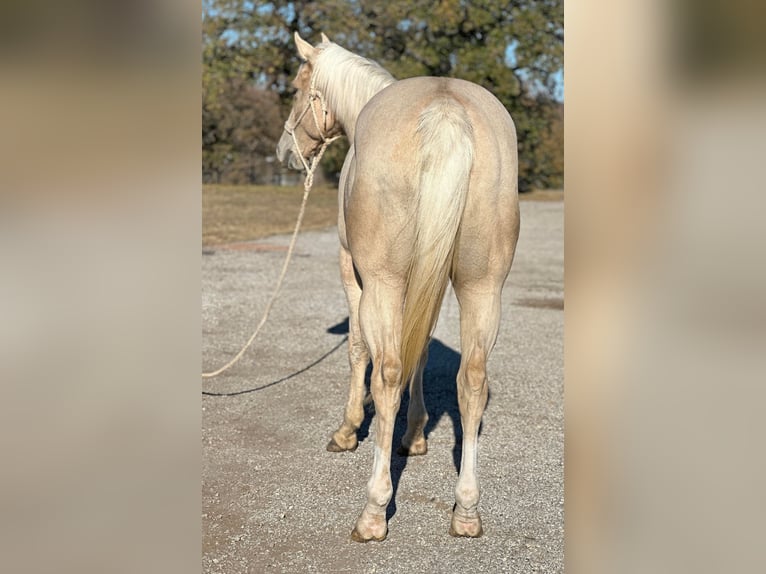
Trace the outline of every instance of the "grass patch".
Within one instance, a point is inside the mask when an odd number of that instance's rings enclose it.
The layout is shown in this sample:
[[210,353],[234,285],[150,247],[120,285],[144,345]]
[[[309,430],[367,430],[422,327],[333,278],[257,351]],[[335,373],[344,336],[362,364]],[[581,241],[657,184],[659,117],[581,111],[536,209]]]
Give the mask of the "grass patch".
[[533,189],[532,191],[524,193],[520,193],[519,196],[520,201],[540,201],[544,202],[553,201],[563,201],[564,197],[564,192],[560,189],[555,189],[549,190]]
[[[202,243],[206,246],[220,245],[233,242],[251,240],[277,234],[292,233],[302,200],[303,190],[302,186],[289,187],[271,186],[238,186],[204,185],[202,189]],[[302,230],[325,228],[337,224],[337,188],[328,186],[314,187],[309,197],[303,222]]]
[[[204,185],[202,189],[202,210],[203,246],[212,246],[241,241],[248,241],[272,235],[291,233],[294,227],[303,194],[302,186],[287,187],[273,186],[240,186]],[[321,229],[337,225],[337,188],[330,186],[319,186],[312,189],[307,206],[302,229]],[[535,190],[520,195],[521,201],[563,201],[563,190]]]

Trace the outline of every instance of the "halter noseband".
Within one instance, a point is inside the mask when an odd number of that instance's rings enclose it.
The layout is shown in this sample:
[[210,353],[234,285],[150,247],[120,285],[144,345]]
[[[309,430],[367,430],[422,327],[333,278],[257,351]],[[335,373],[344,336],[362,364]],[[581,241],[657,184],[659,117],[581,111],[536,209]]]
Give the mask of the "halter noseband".
[[[308,98],[306,105],[301,113],[295,121],[291,124],[288,118],[284,125],[284,131],[291,136],[294,144],[295,150],[308,174],[311,173],[316,166],[316,161],[312,161],[311,165],[306,161],[301,152],[295,133],[296,128],[300,125],[305,115],[311,110],[315,125],[321,139],[322,145],[320,152],[314,158],[314,160],[318,159],[330,143],[341,137],[340,135],[329,138],[326,135],[328,110],[322,92],[316,89],[316,76],[312,75]],[[323,117],[323,121],[321,127],[314,103],[317,99],[320,103]]]

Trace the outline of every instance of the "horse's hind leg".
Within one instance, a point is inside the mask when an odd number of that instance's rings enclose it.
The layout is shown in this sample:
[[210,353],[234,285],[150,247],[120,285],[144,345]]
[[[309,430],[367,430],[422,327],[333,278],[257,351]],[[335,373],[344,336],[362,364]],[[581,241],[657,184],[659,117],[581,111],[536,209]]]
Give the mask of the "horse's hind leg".
[[333,435],[327,446],[327,450],[333,452],[352,451],[357,448],[358,442],[356,433],[364,418],[364,411],[363,404],[365,392],[365,379],[366,369],[369,362],[369,354],[361,333],[359,322],[359,305],[362,293],[362,289],[358,282],[350,253],[341,246],[340,253],[340,260],[341,276],[346,294],[349,311],[349,331],[348,352],[351,371],[349,395],[345,409],[343,422]]
[[376,410],[375,419],[375,442],[373,472],[367,487],[367,502],[356,523],[351,537],[356,541],[383,540],[387,535],[386,509],[393,493],[390,468],[393,433],[396,415],[399,409],[402,390],[402,367],[400,353],[400,336],[402,320],[403,286],[398,288],[376,281],[368,283],[366,278],[360,306],[361,327],[373,361],[371,388]]
[[456,292],[461,308],[461,362],[457,378],[458,401],[463,431],[463,440],[460,472],[455,492],[456,501],[449,531],[454,536],[479,537],[483,532],[481,520],[478,512],[479,492],[477,473],[477,453],[478,431],[488,396],[488,385],[486,373],[486,362],[495,341],[499,326],[501,285],[481,285],[475,284],[456,285]]
[[397,453],[403,456],[412,456],[423,455],[427,453],[427,442],[424,434],[424,430],[428,420],[428,416],[425,406],[423,392],[423,375],[428,356],[427,347],[421,357],[414,375],[410,383],[410,394],[407,418],[407,429]]

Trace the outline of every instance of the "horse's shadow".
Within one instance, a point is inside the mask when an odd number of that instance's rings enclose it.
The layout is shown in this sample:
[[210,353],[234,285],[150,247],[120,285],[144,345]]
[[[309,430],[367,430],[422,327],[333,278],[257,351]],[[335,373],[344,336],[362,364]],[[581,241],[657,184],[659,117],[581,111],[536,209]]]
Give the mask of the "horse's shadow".
[[[454,469],[459,473],[462,453],[462,428],[456,392],[456,378],[460,364],[461,354],[433,337],[429,345],[428,359],[424,373],[423,386],[424,400],[429,418],[424,431],[426,440],[443,416],[448,416],[452,422],[454,441],[452,452]],[[396,495],[401,476],[410,457],[398,455],[396,451],[406,430],[409,399],[409,389],[403,393],[400,409],[396,417],[392,448],[391,475],[393,490],[393,496],[387,510],[387,521],[396,514]],[[370,431],[375,409],[371,406],[365,410],[365,417],[357,433],[359,443],[370,437]],[[328,332],[336,334],[348,334],[348,317],[340,323],[329,328]],[[365,384],[369,393],[372,365],[368,365]]]

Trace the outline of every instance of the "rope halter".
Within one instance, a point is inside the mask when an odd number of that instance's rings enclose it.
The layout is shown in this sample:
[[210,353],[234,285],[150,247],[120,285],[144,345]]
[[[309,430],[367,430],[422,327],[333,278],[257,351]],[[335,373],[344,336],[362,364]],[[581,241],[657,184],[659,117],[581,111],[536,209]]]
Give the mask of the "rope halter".
[[[316,76],[312,75],[308,97],[306,105],[295,121],[291,124],[289,118],[284,125],[284,131],[291,136],[294,146],[295,152],[298,156],[306,172],[306,177],[304,183],[304,187],[307,191],[312,185],[313,181],[314,172],[321,158],[329,144],[341,137],[341,135],[334,136],[328,138],[326,134],[328,109],[322,92],[316,89]],[[301,123],[310,109],[316,129],[321,139],[321,148],[308,163],[301,152],[297,139],[295,130]],[[317,113],[316,107],[313,103],[318,100],[322,111],[322,120],[321,125]]]

